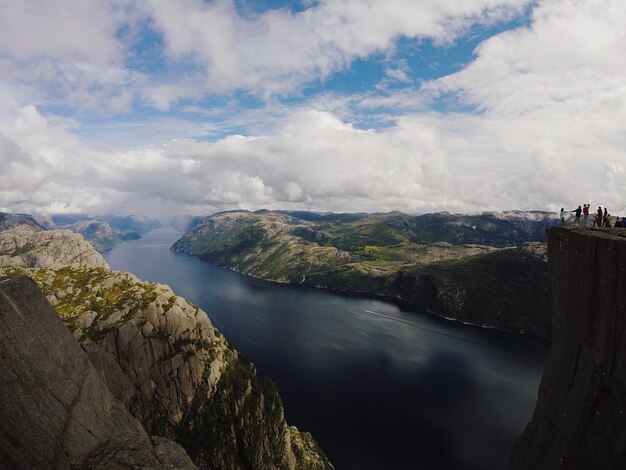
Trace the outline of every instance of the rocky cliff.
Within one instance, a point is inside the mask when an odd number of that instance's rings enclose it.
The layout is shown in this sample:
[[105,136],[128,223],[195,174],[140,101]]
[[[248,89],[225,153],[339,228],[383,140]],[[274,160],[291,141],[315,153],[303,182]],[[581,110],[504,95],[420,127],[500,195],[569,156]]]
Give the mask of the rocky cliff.
[[557,469],[580,470],[606,470],[626,468],[626,234],[623,229],[605,230],[553,228],[548,231],[548,249],[554,289],[554,329],[552,346],[541,383],[537,405],[532,420],[514,447],[511,459],[510,470],[552,470]]
[[0,385],[2,399],[0,406],[0,468],[13,469],[63,469],[71,467],[83,469],[131,468],[140,461],[143,468],[158,469],[178,468],[189,469],[195,468],[189,457],[179,445],[167,439],[149,437],[141,425],[110,392],[105,381],[31,279],[19,276],[10,278],[0,277]]
[[[110,391],[151,434],[174,439],[184,447],[200,468],[265,468],[272,469],[305,468],[332,468],[311,437],[286,424],[279,395],[272,382],[257,376],[253,365],[234,349],[212,325],[206,314],[185,300],[177,296],[166,286],[143,282],[130,274],[112,272],[99,254],[78,235],[63,231],[35,232],[23,227],[0,233],[0,247],[7,247],[0,255],[0,273],[12,275],[26,274],[35,280],[85,351],[94,367],[99,371]],[[52,250],[60,239],[66,250]]]
[[56,270],[66,267],[75,268],[81,266],[109,268],[102,257],[83,237],[68,230],[42,231],[34,226],[21,225],[0,233],[0,269],[19,268],[42,268]]
[[376,265],[351,264],[306,276],[303,283],[312,286],[358,292],[367,292],[403,300],[411,305],[439,316],[469,324],[506,331],[516,332],[547,339],[551,338],[551,293],[547,266],[545,245],[540,243],[527,243],[519,247],[493,250],[483,247],[465,248],[468,255],[459,257],[443,252],[429,254],[436,258],[399,267]]

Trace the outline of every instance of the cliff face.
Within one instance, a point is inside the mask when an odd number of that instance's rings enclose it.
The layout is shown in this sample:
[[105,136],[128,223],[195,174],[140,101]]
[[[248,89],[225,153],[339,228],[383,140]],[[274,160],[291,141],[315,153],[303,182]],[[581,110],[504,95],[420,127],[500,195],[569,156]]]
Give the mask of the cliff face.
[[605,470],[626,468],[626,234],[619,229],[609,230],[555,228],[548,230],[548,247],[554,293],[553,342],[539,390],[538,402],[532,420],[513,448],[510,470],[542,469]]
[[[295,429],[287,426],[278,392],[270,381],[257,377],[254,366],[236,351],[212,325],[206,314],[195,306],[174,294],[167,286],[143,282],[131,274],[112,272],[101,257],[80,236],[67,231],[33,232],[27,230],[19,233],[19,242],[14,244],[17,234],[11,231],[0,233],[0,246],[23,246],[19,254],[0,254],[0,273],[13,275],[26,274],[35,280],[80,344],[114,396],[152,434],[172,438],[182,445],[200,468],[332,468],[317,445],[305,447],[302,458],[299,443],[308,441]],[[59,239],[65,240],[66,251],[52,250],[53,257],[45,258],[43,249]],[[107,456],[111,449],[104,446],[98,451]],[[83,242],[72,246],[77,238]],[[38,239],[45,234],[45,242]],[[34,258],[40,262],[28,262]]]
[[471,256],[404,266],[396,270],[370,266],[366,267],[352,265],[306,276],[304,283],[311,286],[360,292],[367,292],[403,300],[414,306],[446,318],[474,325],[527,334],[542,338],[551,338],[550,310],[551,306],[551,293],[547,266],[545,245],[538,243],[528,243],[516,248],[483,251]]
[[0,387],[2,398],[0,405],[0,468],[23,469],[53,468],[62,469],[71,467],[84,469],[107,468],[131,468],[134,462],[143,462],[144,468],[163,469],[172,468],[191,469],[195,467],[183,449],[172,441],[156,438],[150,439],[140,424],[110,392],[105,382],[33,281],[26,277],[0,278]]

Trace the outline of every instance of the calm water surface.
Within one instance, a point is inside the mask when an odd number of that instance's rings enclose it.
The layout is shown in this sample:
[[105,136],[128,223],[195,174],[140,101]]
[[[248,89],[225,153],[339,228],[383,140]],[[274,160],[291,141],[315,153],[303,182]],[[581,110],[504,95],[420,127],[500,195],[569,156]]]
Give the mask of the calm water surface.
[[185,297],[207,312],[214,325],[255,363],[260,374],[268,375],[278,384],[289,423],[313,434],[338,469],[502,470],[506,468],[511,447],[531,416],[548,346],[546,342],[459,325],[407,310],[396,304],[364,296],[339,294],[315,289],[269,283],[204,263],[190,256],[170,253],[169,247],[181,234],[161,228],[136,241],[126,242],[106,254],[105,258],[114,270],[130,271],[142,279],[168,284],[177,294]]

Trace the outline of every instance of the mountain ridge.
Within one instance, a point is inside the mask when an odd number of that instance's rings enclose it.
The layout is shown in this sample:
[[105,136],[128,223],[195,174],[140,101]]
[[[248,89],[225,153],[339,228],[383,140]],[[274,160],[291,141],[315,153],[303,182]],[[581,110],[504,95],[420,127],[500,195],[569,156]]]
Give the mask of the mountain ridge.
[[[545,245],[539,242],[529,242],[517,247],[499,248],[471,243],[453,244],[445,239],[484,239],[486,233],[495,233],[496,242],[503,242],[492,214],[483,222],[477,236],[465,216],[460,219],[452,216],[444,230],[444,241],[424,242],[423,237],[434,239],[433,224],[419,227],[419,222],[404,214],[327,214],[320,220],[318,215],[295,217],[282,211],[236,212],[229,211],[209,216],[184,235],[172,246],[171,251],[195,255],[203,260],[271,281],[302,284],[329,289],[376,294],[407,301],[414,307],[466,323],[525,333],[545,338],[550,337],[550,289],[548,280]],[[515,240],[526,241],[537,238],[549,220],[547,213],[540,213],[539,220],[533,221],[515,214],[521,225],[508,231]],[[459,226],[465,227],[467,235],[452,237],[448,234]]]

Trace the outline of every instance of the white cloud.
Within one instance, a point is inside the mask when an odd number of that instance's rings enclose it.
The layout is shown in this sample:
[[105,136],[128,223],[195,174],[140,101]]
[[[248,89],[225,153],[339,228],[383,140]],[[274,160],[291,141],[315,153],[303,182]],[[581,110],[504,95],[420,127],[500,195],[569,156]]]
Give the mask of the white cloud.
[[[499,168],[500,175],[510,168],[515,172],[510,181],[520,199],[524,187],[528,188],[527,201],[548,204],[550,194],[556,206],[558,194],[562,200],[573,201],[594,199],[624,209],[625,204],[614,181],[604,176],[603,163],[618,167],[626,162],[626,81],[626,58],[621,50],[626,39],[626,11],[622,1],[568,0],[544,1],[534,9],[531,26],[507,32],[489,39],[478,47],[476,60],[461,72],[435,81],[425,88],[430,92],[454,93],[465,103],[476,106],[482,113],[476,116],[468,115],[465,120],[475,126],[474,134],[463,135],[467,144],[479,138],[490,142],[490,147],[481,150],[495,166],[504,161],[507,168]],[[550,176],[537,175],[533,168],[541,168]]]
[[[620,49],[626,40],[626,13],[623,2],[616,0],[553,0],[543,2],[533,10],[532,27],[512,30],[493,37],[483,42],[477,49],[478,58],[463,71],[437,81],[430,87],[434,90],[459,92],[465,100],[493,113],[501,113],[505,115],[526,115],[538,110],[570,108],[576,110],[585,105],[608,105],[612,98],[621,99],[626,86],[621,78],[626,68],[626,57]],[[617,112],[624,113],[624,107],[619,102]]]
[[130,0],[67,0],[55,2],[36,0],[4,0],[0,5],[0,80],[18,92],[16,96],[20,105],[33,104],[50,104],[70,107],[75,109],[121,112],[128,111],[131,97],[128,89],[141,82],[144,78],[141,74],[129,71],[124,63],[128,53],[127,44],[141,16]]
[[[348,67],[354,59],[390,49],[398,37],[430,38],[440,43],[450,42],[459,34],[476,23],[492,23],[520,12],[532,0],[424,0],[417,3],[412,0],[380,1],[364,0],[320,1],[297,13],[284,9],[244,16],[236,9],[234,0],[107,0],[65,0],[54,2],[35,0],[5,0],[0,5],[0,72],[4,81],[21,90],[20,105],[35,103],[68,106],[83,112],[124,113],[129,111],[134,96],[144,105],[166,112],[173,103],[185,98],[196,100],[208,93],[244,90],[265,97],[297,93],[302,84],[325,78]],[[160,74],[149,68],[140,72],[127,67],[130,61],[143,61],[142,53],[131,48],[141,41],[147,27],[163,35],[165,47],[161,65],[168,71]],[[397,67],[390,66],[390,75],[404,82],[408,80]]]
[[[554,205],[572,205],[584,197],[623,211],[624,203],[616,189],[623,187],[623,164],[599,165],[596,173],[577,173],[570,156],[544,147],[541,142],[529,144],[528,135],[539,131],[540,124],[522,131],[514,124],[459,114],[454,116],[423,115],[401,118],[394,127],[381,131],[362,131],[328,113],[311,109],[287,116],[278,132],[262,137],[231,136],[214,143],[176,140],[160,146],[120,153],[87,145],[60,125],[52,125],[31,109],[26,109],[12,127],[21,131],[22,151],[29,157],[12,159],[28,165],[13,173],[0,195],[0,206],[27,211],[64,207],[93,212],[132,212],[168,215],[183,212],[205,213],[230,208],[301,208],[352,211],[402,210],[412,212],[443,210],[475,211],[517,208],[550,208]],[[49,138],[28,138],[30,128]],[[507,140],[494,146],[494,140],[508,134]],[[10,143],[9,154],[16,155],[15,144]]]
[[299,85],[316,79],[328,77],[332,73],[346,68],[355,59],[388,49],[399,36],[432,39],[440,43],[449,42],[471,25],[481,22],[492,23],[520,12],[529,1],[511,0],[421,0],[396,0],[392,2],[365,0],[323,0],[310,8],[298,13],[287,10],[273,10],[246,18],[240,17],[232,0],[217,0],[210,2],[195,0],[144,0],[157,29],[163,33],[166,41],[166,52],[172,60],[192,59],[206,66],[207,90],[218,91],[244,89],[263,94],[293,92]]
[[[14,75],[0,83],[0,210],[47,211],[132,212],[166,216],[182,212],[206,213],[227,208],[304,208],[328,210],[476,211],[519,208],[542,209],[572,208],[583,202],[607,205],[612,212],[626,216],[624,193],[626,154],[626,59],[621,50],[626,41],[626,14],[621,0],[546,0],[534,6],[531,24],[490,38],[478,47],[475,59],[466,69],[415,89],[346,97],[334,93],[315,96],[306,104],[291,108],[268,99],[267,106],[232,117],[229,109],[206,112],[206,121],[185,122],[181,117],[135,123],[123,132],[124,123],[113,124],[105,134],[111,146],[77,137],[74,128],[82,123],[43,114],[40,108],[27,103],[30,91],[18,86]],[[431,2],[321,2],[301,13],[276,11],[241,19],[230,2],[185,0],[175,2],[146,0],[157,27],[166,34],[167,52],[172,59],[192,60],[206,65],[208,85],[194,80],[171,85],[140,83],[145,77],[130,76],[123,66],[118,39],[109,37],[114,25],[95,35],[93,61],[76,73],[79,82],[93,75],[112,87],[92,94],[90,86],[69,88],[74,99],[97,100],[105,96],[113,109],[127,110],[134,92],[141,93],[146,103],[165,110],[181,96],[200,96],[207,89],[245,88],[262,93],[289,90],[306,81],[328,75],[357,57],[387,48],[398,35],[430,37],[443,43],[475,21],[493,21],[492,14],[504,15],[520,2],[469,1]],[[62,83],[69,83],[73,66],[67,54],[87,55],[88,43],[74,51],[60,39],[51,42],[43,60],[36,59],[29,43],[0,59],[0,71],[9,71],[21,60],[32,60],[42,78],[61,67]],[[429,110],[434,100],[450,95],[477,112],[439,113]],[[193,136],[240,128],[257,129],[244,135],[230,135],[216,142],[193,141]],[[353,124],[373,110],[381,111],[376,118],[389,124],[380,130],[364,130]],[[142,136],[131,147],[115,143],[126,131]],[[97,72],[103,63],[111,75]],[[116,81],[135,84],[115,88]],[[111,26],[122,21],[113,13]],[[79,9],[81,19],[91,17]],[[168,136],[188,137],[171,141]]]
[[25,61],[45,57],[64,60],[68,57],[74,57],[102,63],[116,60],[122,53],[118,44],[114,39],[116,31],[121,23],[121,2],[102,2],[95,0],[67,0],[63,2],[48,2],[35,0],[5,1],[0,4],[0,53],[19,61]]

